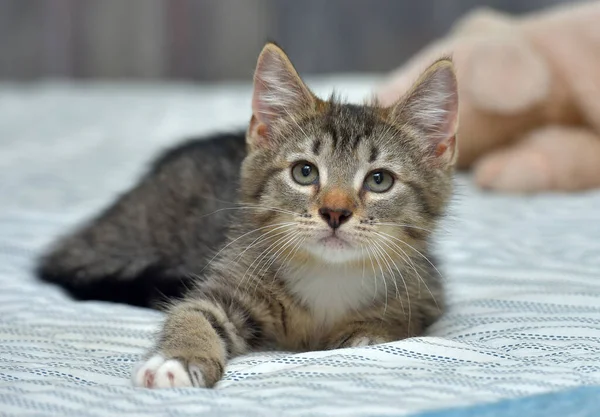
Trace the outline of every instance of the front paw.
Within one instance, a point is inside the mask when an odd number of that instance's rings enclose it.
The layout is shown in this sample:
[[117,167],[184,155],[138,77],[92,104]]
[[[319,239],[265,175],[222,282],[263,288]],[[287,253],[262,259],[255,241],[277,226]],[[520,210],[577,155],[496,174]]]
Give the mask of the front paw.
[[173,357],[169,358],[162,354],[156,354],[134,368],[132,376],[133,385],[137,387],[154,388],[210,387],[214,386],[222,376],[223,372],[223,365],[217,360],[201,358],[194,358],[186,359]]
[[382,336],[375,335],[359,332],[361,333],[352,333],[341,338],[336,345],[337,348],[342,348],[361,347],[375,345],[385,343],[389,341]]

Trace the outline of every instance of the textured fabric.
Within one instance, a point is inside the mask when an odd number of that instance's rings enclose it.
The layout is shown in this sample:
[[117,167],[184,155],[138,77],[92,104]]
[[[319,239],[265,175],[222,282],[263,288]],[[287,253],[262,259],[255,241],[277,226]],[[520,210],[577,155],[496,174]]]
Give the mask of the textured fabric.
[[[390,416],[499,400],[600,383],[600,191],[574,195],[543,195],[532,197],[490,195],[474,190],[468,177],[460,177],[457,196],[439,239],[439,252],[447,262],[444,272],[449,296],[449,313],[424,337],[372,347],[299,354],[274,353],[250,355],[233,361],[216,390],[183,389],[152,391],[130,387],[130,370],[150,343],[162,317],[159,313],[126,306],[70,301],[59,289],[36,282],[31,272],[34,256],[58,234],[96,212],[132,183],[155,153],[186,136],[244,124],[249,119],[249,86],[201,87],[197,86],[93,85],[73,87],[43,84],[29,87],[5,85],[0,87],[0,415],[125,416],[241,416],[289,415]],[[317,92],[324,92],[333,83],[355,100],[368,93],[369,79],[336,79],[317,83]]]

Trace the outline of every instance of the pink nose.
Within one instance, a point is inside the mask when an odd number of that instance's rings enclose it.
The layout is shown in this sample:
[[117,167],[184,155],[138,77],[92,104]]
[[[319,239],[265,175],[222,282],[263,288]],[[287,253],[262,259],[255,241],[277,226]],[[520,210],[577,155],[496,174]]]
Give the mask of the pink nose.
[[327,223],[334,230],[340,227],[340,225],[344,223],[349,220],[353,213],[346,209],[333,209],[325,207],[319,209],[319,214]]

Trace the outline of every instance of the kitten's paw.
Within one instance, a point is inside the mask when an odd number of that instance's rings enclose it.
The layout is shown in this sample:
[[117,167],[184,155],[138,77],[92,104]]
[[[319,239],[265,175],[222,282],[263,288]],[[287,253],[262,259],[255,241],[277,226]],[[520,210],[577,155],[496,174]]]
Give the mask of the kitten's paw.
[[139,365],[134,369],[132,377],[134,386],[149,388],[166,388],[189,387],[205,387],[204,379],[201,372],[197,366],[191,365],[187,367],[180,361],[176,359],[166,359],[163,355],[156,354],[147,360]]
[[347,347],[359,347],[370,346],[385,343],[386,341],[383,337],[369,336],[359,336],[354,338],[349,339],[348,342]]
[[368,334],[361,333],[349,336],[343,337],[334,345],[337,348],[345,348],[362,347],[375,345],[385,343],[390,341],[381,336],[372,335]]

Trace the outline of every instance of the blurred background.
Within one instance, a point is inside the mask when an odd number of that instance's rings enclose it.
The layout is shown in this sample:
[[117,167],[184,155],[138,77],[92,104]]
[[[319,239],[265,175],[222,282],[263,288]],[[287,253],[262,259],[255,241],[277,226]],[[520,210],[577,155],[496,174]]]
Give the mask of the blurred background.
[[456,19],[476,6],[487,6],[513,13],[521,13],[571,1],[563,0],[315,0],[0,0],[0,80],[35,80],[40,78],[181,80],[212,81],[248,79],[252,73],[257,55],[266,39],[274,40],[286,49],[300,72],[306,74],[385,72],[392,70],[431,40],[444,34]]

